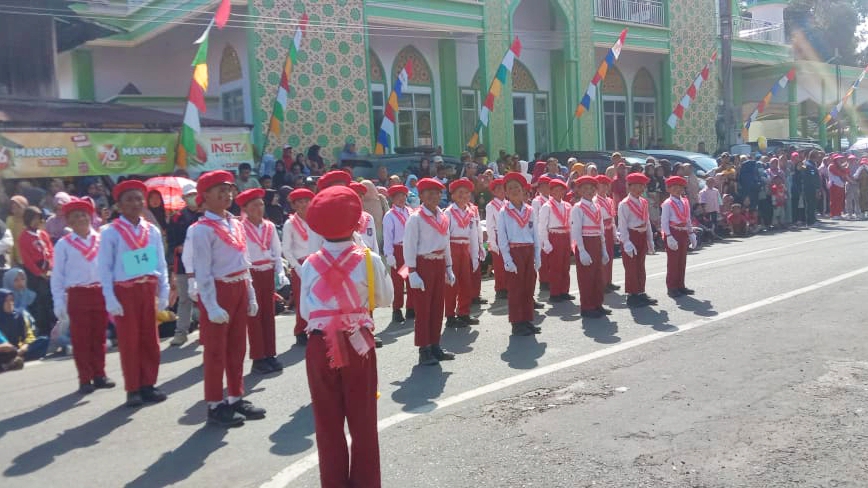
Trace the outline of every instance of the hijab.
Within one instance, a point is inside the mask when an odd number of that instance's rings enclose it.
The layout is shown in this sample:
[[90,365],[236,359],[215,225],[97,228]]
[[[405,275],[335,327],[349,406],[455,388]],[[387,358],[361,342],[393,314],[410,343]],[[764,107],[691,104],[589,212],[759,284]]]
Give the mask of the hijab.
[[7,338],[8,342],[16,346],[27,340],[27,326],[23,315],[20,311],[16,310],[8,314],[2,306],[5,302],[7,298],[14,294],[11,290],[4,288],[0,288],[0,333]]
[[277,190],[269,189],[265,191],[264,203],[265,201],[265,217],[280,227],[284,222],[286,218],[283,209],[283,207],[275,202],[278,195]]
[[[27,288],[26,274],[22,268],[15,267],[8,270],[3,277],[3,286],[14,298],[16,311],[25,311],[35,300],[36,296],[35,292]],[[14,282],[18,275],[23,275],[25,282],[25,288],[21,290],[16,290],[14,286]]]
[[418,208],[421,204],[418,192],[418,188],[414,185],[418,180],[417,176],[413,174],[410,174],[405,181],[405,186],[409,189],[407,200],[407,205],[412,208]]
[[292,210],[291,205],[288,199],[289,194],[292,192],[293,188],[287,185],[283,185],[285,186],[281,186],[278,192],[278,203],[286,214],[290,213]]
[[362,198],[363,208],[367,212],[373,217],[377,234],[378,240],[381,240],[382,230],[382,223],[385,212],[390,208],[384,196],[380,195],[375,185],[369,180],[362,180],[362,185],[364,185],[367,191]]

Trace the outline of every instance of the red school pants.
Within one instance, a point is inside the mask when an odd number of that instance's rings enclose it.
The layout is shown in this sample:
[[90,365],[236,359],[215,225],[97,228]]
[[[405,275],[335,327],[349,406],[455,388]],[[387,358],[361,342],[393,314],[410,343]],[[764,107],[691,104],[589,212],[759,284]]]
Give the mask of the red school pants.
[[551,277],[550,279],[551,266],[549,262],[549,255],[541,252],[541,264],[540,268],[538,272],[538,280],[541,284],[546,283],[550,285]]
[[625,292],[628,294],[640,294],[645,293],[646,279],[646,275],[645,262],[648,250],[647,237],[647,230],[640,231],[629,229],[629,239],[637,251],[634,257],[630,257],[622,249],[622,260],[625,271]]
[[482,275],[482,270],[483,262],[484,261],[480,260],[476,271],[472,272],[472,294],[473,298],[481,297]]
[[[401,277],[398,272],[405,264],[402,244],[394,244],[394,255],[396,262],[396,266],[390,270],[390,274],[393,284],[394,296],[392,306],[393,310],[399,310],[403,308],[404,302],[405,289],[410,290],[406,280]],[[408,291],[406,305],[407,310],[413,310],[413,307],[409,292]]]
[[105,377],[106,333],[107,328],[106,309],[101,287],[97,286],[71,287],[66,290],[67,298],[67,311],[70,323],[70,336],[73,348],[73,354],[80,384],[88,383],[99,377]]
[[494,288],[496,292],[507,290],[506,275],[506,271],[505,273],[503,258],[498,249],[498,252],[492,252],[492,263],[494,278]]
[[433,259],[418,256],[416,271],[424,282],[424,290],[418,289],[411,289],[411,295],[415,308],[416,315],[415,324],[415,345],[420,348],[440,343],[444,310],[445,278],[446,263],[445,257]]
[[275,319],[274,313],[275,273],[273,269],[259,271],[254,269],[250,272],[258,306],[257,316],[248,318],[248,336],[250,351],[250,359],[257,360],[276,356]]
[[[315,425],[315,433],[318,451],[321,486],[325,488],[337,488],[354,487],[377,488],[381,486],[380,464],[377,425],[377,374],[375,349],[371,349],[365,357],[360,356],[347,344],[348,365],[339,369],[330,368],[324,337],[319,333],[311,333],[306,350],[306,367]],[[344,427],[346,421],[352,441],[348,449]]]
[[667,270],[666,281],[667,289],[672,290],[680,289],[685,287],[686,262],[687,258],[689,242],[689,235],[687,230],[679,230],[671,228],[671,235],[677,240],[678,248],[675,252],[666,245],[667,259]]
[[296,268],[292,268],[290,275],[290,278],[294,304],[296,321],[295,327],[293,332],[295,336],[306,333],[305,332],[307,325],[307,321],[300,317],[300,290],[301,288],[300,277],[296,271]]
[[534,267],[534,245],[510,245],[510,253],[518,273],[506,273],[508,296],[508,314],[509,322],[513,324],[534,321],[534,293],[536,285],[536,273]]
[[547,254],[543,253],[543,267],[547,262],[549,269],[548,273],[550,289],[550,296],[555,297],[569,293],[570,281],[569,270],[570,272],[570,236],[568,232],[559,233],[549,232],[548,236],[549,240],[552,245],[552,251]]
[[[845,197],[845,188],[832,184],[829,189],[830,199],[830,217],[841,216],[844,209]],[[805,217],[810,220],[810,217]]]
[[590,265],[586,266],[581,263],[578,250],[576,250],[577,276],[580,295],[580,307],[582,311],[590,311],[595,310],[603,306],[604,298],[605,276],[605,267],[602,263],[602,244],[600,236],[583,236],[583,245],[590,256],[592,261]]
[[223,400],[223,378],[225,373],[228,396],[241,397],[244,391],[243,380],[243,367],[246,345],[246,337],[248,322],[248,295],[247,284],[245,280],[229,282],[215,280],[215,285],[218,305],[229,314],[229,323],[218,324],[211,322],[201,299],[198,303],[201,323],[201,335],[205,337],[203,358],[204,366],[204,380],[205,402],[219,402]]
[[452,269],[456,279],[454,285],[445,287],[445,313],[446,317],[453,317],[457,315],[462,316],[469,315],[471,303],[475,295],[473,295],[472,266],[471,257],[469,253],[469,244],[467,243],[450,242],[452,261],[453,264]]
[[609,259],[608,263],[604,267],[604,281],[606,285],[612,284],[613,276],[613,265],[615,245],[615,232],[614,227],[605,229],[606,244],[606,248]]
[[144,278],[114,284],[114,289],[116,297],[123,309],[125,315],[114,317],[119,350],[126,392],[136,392],[145,386],[155,386],[157,379],[160,360],[160,349],[156,316],[156,298],[157,281],[155,277],[149,276]]

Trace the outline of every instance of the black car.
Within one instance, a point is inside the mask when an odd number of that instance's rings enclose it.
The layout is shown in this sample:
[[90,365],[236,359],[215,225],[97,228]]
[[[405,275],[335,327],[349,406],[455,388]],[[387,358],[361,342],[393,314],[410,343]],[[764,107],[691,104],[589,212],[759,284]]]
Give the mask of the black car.
[[[374,155],[361,155],[354,159],[342,161],[341,166],[353,168],[353,178],[373,179],[377,177],[377,173],[380,166],[385,166],[389,175],[397,175],[404,179],[411,173],[417,174],[416,172],[420,166],[421,159],[428,158],[432,174],[440,163],[434,163],[435,155],[420,153],[410,154]],[[442,164],[447,165],[447,176],[451,178],[457,178],[463,175],[464,166],[459,158],[451,156],[440,156],[443,160]]]
[[[611,166],[611,158],[615,151],[561,151],[550,153],[544,156],[543,160],[553,157],[557,159],[561,165],[567,165],[568,158],[576,158],[577,161],[584,164],[592,163],[596,165],[599,173],[603,174],[608,167]],[[640,152],[630,151],[618,151],[627,162],[628,166],[637,163],[644,165],[649,155]]]

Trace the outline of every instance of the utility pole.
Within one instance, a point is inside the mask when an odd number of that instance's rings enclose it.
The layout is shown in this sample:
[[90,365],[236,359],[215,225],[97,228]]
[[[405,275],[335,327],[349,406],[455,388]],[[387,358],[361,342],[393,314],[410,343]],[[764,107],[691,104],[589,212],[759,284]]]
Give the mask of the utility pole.
[[733,114],[732,51],[732,34],[733,30],[732,17],[732,0],[719,0],[721,48],[721,71],[723,99],[718,116],[722,121],[723,134],[721,151],[729,151],[734,142],[734,134],[736,129]]

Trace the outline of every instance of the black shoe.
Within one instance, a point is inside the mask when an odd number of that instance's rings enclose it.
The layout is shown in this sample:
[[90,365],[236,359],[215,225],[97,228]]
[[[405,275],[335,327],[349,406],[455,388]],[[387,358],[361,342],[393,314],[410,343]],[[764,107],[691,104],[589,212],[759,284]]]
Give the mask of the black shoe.
[[546,283],[540,282],[540,290],[542,291],[546,291],[550,289],[549,283]]
[[405,319],[401,310],[397,309],[398,310],[393,310],[392,318],[392,322],[395,323],[404,323]]
[[93,386],[97,389],[110,389],[115,387],[116,383],[108,377],[96,377],[93,381]]
[[487,304],[490,302],[488,300],[481,297],[477,297],[472,300],[472,304],[476,305],[480,305]]
[[278,360],[274,356],[265,359],[274,371],[281,371],[284,369],[284,365]]
[[534,301],[534,303],[533,308],[538,310],[539,309],[544,309],[545,307],[545,305],[539,302]]
[[684,294],[683,293],[680,289],[669,289],[667,293],[669,297],[674,298],[680,297]]
[[253,361],[251,369],[251,373],[254,374],[264,375],[269,374],[275,371],[271,364],[265,359],[257,359]]
[[460,321],[457,317],[453,316],[451,316],[446,318],[445,327],[450,328],[462,328],[467,326],[467,325]]
[[564,299],[565,300],[569,301],[571,300],[575,300],[576,298],[577,297],[568,293],[564,293],[566,294],[561,295]]
[[631,308],[637,308],[644,307],[650,304],[640,295],[634,294],[630,294],[626,301],[627,306]]
[[611,309],[607,309],[607,308],[600,306],[597,310],[601,313],[605,315],[610,315],[613,313]]
[[406,320],[415,319],[415,310],[411,309],[408,309],[406,313]]
[[480,323],[479,319],[471,317],[472,316],[466,315],[462,315],[464,316],[459,316],[458,315],[457,320],[465,325],[465,326],[470,325],[477,325]]
[[507,290],[499,290],[501,291],[496,291],[495,298],[498,299],[504,299],[508,298],[508,294]]
[[682,294],[687,295],[692,295],[696,292],[694,290],[687,288],[682,288],[679,290]]
[[528,328],[525,322],[520,323],[516,323],[512,324],[512,335],[519,336],[530,336],[536,334],[532,329]]
[[375,335],[373,339],[374,341],[375,348],[382,348],[383,346],[383,340],[376,336]]
[[247,420],[256,420],[265,418],[266,410],[259,407],[255,407],[251,402],[241,399],[229,405],[235,412],[242,415]]
[[222,427],[233,427],[242,425],[246,417],[235,411],[235,409],[225,403],[221,403],[213,408],[208,407],[207,422],[215,424]]
[[430,345],[425,347],[419,347],[419,365],[435,365],[439,363],[438,359],[434,355]]
[[541,327],[536,326],[531,322],[527,321],[522,323],[524,326],[535,334],[539,334],[542,330]]
[[95,389],[94,385],[89,382],[88,383],[84,383],[80,384],[80,386],[78,390],[78,393],[84,395],[90,394],[94,392],[96,388]]
[[432,355],[439,361],[447,361],[455,359],[455,354],[443,349],[439,344],[433,344],[430,348]]
[[297,335],[296,336],[296,345],[299,346],[303,347],[307,345],[308,341],[308,337],[306,333],[302,333]]
[[615,291],[620,290],[621,287],[612,283],[610,283],[606,285],[606,291],[612,292]]
[[565,301],[566,300],[563,295],[559,295],[555,296],[551,296],[548,300],[549,303],[560,303]]
[[639,295],[647,304],[651,305],[655,305],[659,303],[658,300],[652,298],[647,295],[646,293],[643,293]]
[[142,400],[146,403],[159,403],[164,401],[167,399],[167,395],[154,386],[146,386],[141,388],[140,393]]
[[127,392],[127,400],[125,405],[128,407],[137,407],[143,405],[143,401],[142,397],[139,392]]
[[605,315],[604,314],[598,310],[581,310],[580,315],[584,318],[593,318],[591,319],[601,318]]

